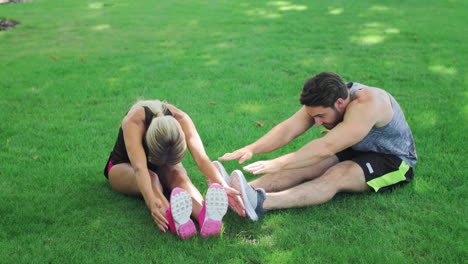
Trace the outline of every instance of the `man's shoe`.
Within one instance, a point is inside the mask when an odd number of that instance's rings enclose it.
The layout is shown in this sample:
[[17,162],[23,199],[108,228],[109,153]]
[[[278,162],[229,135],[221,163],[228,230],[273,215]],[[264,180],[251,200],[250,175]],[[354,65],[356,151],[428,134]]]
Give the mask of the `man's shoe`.
[[228,199],[225,191],[223,187],[216,183],[213,183],[209,188],[206,194],[202,209],[199,215],[199,223],[202,237],[218,235],[221,231],[222,225],[222,217],[226,214],[228,206]]
[[191,197],[188,192],[181,188],[177,187],[172,190],[170,198],[170,207],[166,211],[166,215],[169,222],[169,226],[172,232],[178,234],[181,239],[184,239],[192,236],[196,234],[196,228],[193,222],[190,218],[192,211],[192,201]]
[[217,169],[220,173],[227,184],[230,185],[230,177],[225,169],[222,164],[218,161],[212,161],[213,164]]
[[263,203],[266,199],[266,195],[265,191],[261,188],[256,189],[250,186],[247,182],[243,174],[240,170],[234,170],[231,175],[231,181],[230,183],[231,187],[235,189],[241,193],[244,204],[245,209],[247,214],[251,220],[256,221],[259,219],[257,218],[267,211],[263,208]]

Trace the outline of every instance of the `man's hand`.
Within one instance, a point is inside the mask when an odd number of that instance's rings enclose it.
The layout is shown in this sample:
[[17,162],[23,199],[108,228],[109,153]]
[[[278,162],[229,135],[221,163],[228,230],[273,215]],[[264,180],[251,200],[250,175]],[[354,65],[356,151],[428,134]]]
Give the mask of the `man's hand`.
[[243,167],[244,170],[254,174],[256,175],[258,174],[273,173],[279,171],[281,168],[280,164],[274,160],[268,160],[266,161],[258,161],[256,162]]
[[152,217],[154,221],[158,227],[162,232],[166,232],[168,228],[168,220],[167,220],[165,212],[168,209],[163,207],[161,202],[160,200],[156,200],[153,204],[151,204],[149,209],[150,209]]
[[242,200],[241,195],[238,191],[233,188],[226,186],[224,188],[228,197],[228,200],[229,206],[233,208],[239,216],[246,217],[246,214],[244,205]]
[[227,161],[237,159],[239,160],[239,164],[242,164],[244,161],[252,159],[253,153],[249,148],[245,147],[231,153],[227,153],[218,159],[222,161]]

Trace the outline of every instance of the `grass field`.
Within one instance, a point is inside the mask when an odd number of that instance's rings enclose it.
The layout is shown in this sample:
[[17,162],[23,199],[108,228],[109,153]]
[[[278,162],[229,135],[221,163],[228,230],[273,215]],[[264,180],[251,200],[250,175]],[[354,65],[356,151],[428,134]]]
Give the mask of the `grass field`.
[[[468,2],[459,0],[443,1],[377,1],[363,0],[269,1],[189,0],[181,1],[67,0],[37,0],[32,2],[0,5],[0,18],[18,20],[21,24],[9,31],[0,31],[0,263],[468,263],[466,157],[468,109],[467,74],[467,20]],[[142,200],[124,196],[111,190],[101,171],[115,140],[120,122],[130,105],[139,98],[165,100],[179,107],[192,117],[204,142],[207,153],[213,159],[254,141],[299,108],[298,95],[305,79],[323,70],[338,72],[347,80],[383,88],[393,94],[403,108],[415,138],[419,161],[415,168],[415,180],[403,188],[383,194],[342,194],[324,205],[269,213],[255,223],[229,212],[224,219],[223,236],[203,239],[199,236],[183,241],[174,235],[159,233]],[[295,150],[320,134],[315,127],[280,151],[255,156],[253,160],[272,158]],[[195,184],[203,194],[208,186],[189,155],[183,163]],[[224,163],[229,172],[240,167],[235,161]]]

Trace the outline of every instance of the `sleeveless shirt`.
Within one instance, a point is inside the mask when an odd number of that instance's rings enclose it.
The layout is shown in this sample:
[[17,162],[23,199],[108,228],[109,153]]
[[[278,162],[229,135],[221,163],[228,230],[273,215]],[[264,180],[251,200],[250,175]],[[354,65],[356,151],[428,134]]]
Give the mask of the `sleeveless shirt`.
[[[409,166],[413,167],[417,161],[417,156],[413,137],[411,131],[400,106],[391,94],[386,92],[390,99],[393,113],[393,118],[388,124],[382,127],[373,127],[366,137],[365,137],[359,142],[351,147],[354,150],[368,152],[374,152],[394,155],[406,162]],[[367,88],[365,85],[357,83],[348,83],[348,87],[350,87],[350,100],[353,100],[356,91]]]
[[[130,162],[125,144],[123,132],[122,128],[120,126],[118,135],[117,140],[111,153],[111,159],[114,165],[121,163],[130,163]],[[150,108],[143,106],[145,113],[145,132],[143,136],[142,143],[143,141],[143,146],[147,160],[147,164],[149,169],[154,169],[158,167],[153,164],[149,163],[149,158],[148,160],[149,153],[145,138],[147,130],[150,125],[154,115]],[[167,109],[164,114],[172,116],[172,113]]]

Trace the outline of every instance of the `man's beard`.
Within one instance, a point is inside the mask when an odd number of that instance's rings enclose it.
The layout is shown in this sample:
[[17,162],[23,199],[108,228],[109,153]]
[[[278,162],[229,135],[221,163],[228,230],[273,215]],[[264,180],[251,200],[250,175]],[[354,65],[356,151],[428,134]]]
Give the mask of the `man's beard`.
[[344,113],[342,115],[334,106],[333,109],[335,112],[338,118],[335,122],[331,123],[329,123],[323,124],[324,127],[328,129],[332,129],[336,126],[343,121]]

